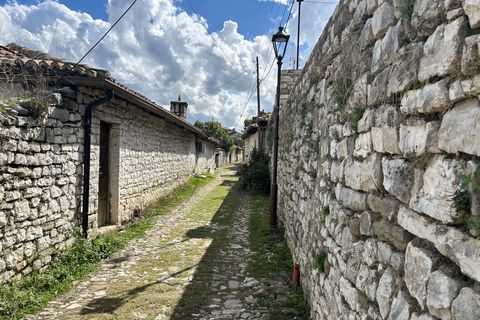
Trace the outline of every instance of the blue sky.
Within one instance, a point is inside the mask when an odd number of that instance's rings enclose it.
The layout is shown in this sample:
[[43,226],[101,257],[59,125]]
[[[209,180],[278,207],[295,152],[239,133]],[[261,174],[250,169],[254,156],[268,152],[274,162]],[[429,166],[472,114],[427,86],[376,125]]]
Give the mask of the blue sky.
[[[287,56],[284,60],[284,68],[294,67],[292,60],[296,55],[297,19],[298,3],[294,0],[189,0],[204,23],[200,23],[187,0],[138,0],[123,19],[84,61],[93,67],[106,69],[121,83],[139,92],[166,108],[181,94],[183,100],[189,103],[187,120],[192,123],[196,120],[218,120],[225,126],[242,130],[243,120],[256,114],[256,100],[254,62],[257,55],[260,61],[261,89],[261,108],[271,112],[276,84],[276,67],[272,68],[274,61],[271,37],[281,23],[285,24],[292,2],[295,1],[287,30],[291,37]],[[0,44],[15,43],[75,62],[100,38],[134,0],[1,0],[0,5]],[[336,5],[304,1],[302,5],[300,67],[305,63]],[[208,25],[209,35],[202,24]]]

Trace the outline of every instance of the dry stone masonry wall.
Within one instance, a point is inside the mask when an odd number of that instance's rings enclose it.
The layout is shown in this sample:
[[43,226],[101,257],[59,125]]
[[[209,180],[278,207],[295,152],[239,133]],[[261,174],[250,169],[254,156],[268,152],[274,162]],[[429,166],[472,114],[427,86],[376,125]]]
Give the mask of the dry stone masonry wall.
[[[474,0],[416,1],[390,0],[346,0],[340,2],[280,112],[279,173],[279,221],[283,226],[296,263],[300,264],[302,285],[311,305],[312,319],[480,319],[480,285],[479,190],[480,122],[480,50],[480,3]],[[413,11],[405,10],[405,4],[414,2]]]
[[[105,97],[105,91],[84,87],[62,88],[48,96],[49,108],[44,120],[38,123],[19,106],[7,107],[6,113],[0,113],[0,281],[31,272],[31,266],[41,269],[50,262],[56,250],[68,245],[72,239],[72,231],[81,225],[83,174],[84,131],[83,120],[86,107],[91,103]],[[207,143],[205,152],[200,154],[195,149],[196,138],[194,134],[173,125],[118,98],[93,110],[92,127],[91,177],[90,187],[89,228],[94,230],[98,227],[100,134],[100,121],[107,123],[110,127],[108,154],[109,174],[109,224],[121,224],[133,218],[136,209],[143,209],[147,204],[170,191],[174,187],[183,182],[194,172],[214,171],[214,146]]]

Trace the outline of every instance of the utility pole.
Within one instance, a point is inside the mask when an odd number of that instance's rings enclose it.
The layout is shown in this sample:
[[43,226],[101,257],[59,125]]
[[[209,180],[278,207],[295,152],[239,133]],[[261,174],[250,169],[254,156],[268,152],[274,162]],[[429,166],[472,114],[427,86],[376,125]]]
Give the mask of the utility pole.
[[296,67],[297,71],[299,67],[299,53],[300,39],[300,27],[301,9],[301,3],[305,0],[297,0],[299,4],[298,24],[297,37],[297,56]]
[[257,112],[258,110],[257,114],[259,118],[261,116],[260,112],[260,88],[259,71],[259,67],[258,56],[256,57],[256,61],[257,79]]

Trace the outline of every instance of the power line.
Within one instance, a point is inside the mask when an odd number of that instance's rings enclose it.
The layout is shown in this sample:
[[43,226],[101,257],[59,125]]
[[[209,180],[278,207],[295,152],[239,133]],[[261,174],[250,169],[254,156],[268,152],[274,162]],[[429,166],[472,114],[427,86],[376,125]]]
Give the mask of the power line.
[[205,28],[207,32],[210,36],[216,45],[221,51],[226,58],[237,72],[241,74],[244,78],[245,80],[249,81],[243,74],[233,63],[226,54],[214,38],[208,29],[208,28],[204,23],[198,14],[189,0],[187,0],[188,3],[204,28]]
[[[138,0],[134,0],[132,3],[126,10],[116,21],[107,31],[84,55],[73,67],[72,69],[73,69],[82,61],[107,35],[116,25],[125,15],[132,7],[137,1]],[[62,76],[59,80],[59,81],[63,78],[63,74]]]
[[210,93],[215,91],[230,83],[236,79],[241,76],[245,73],[252,69],[255,66],[253,66],[251,67],[243,72],[244,73],[239,74],[230,80],[217,87],[216,88],[204,93],[205,94],[203,94],[192,99],[190,99],[190,102],[194,101],[199,98],[203,97],[209,94]]

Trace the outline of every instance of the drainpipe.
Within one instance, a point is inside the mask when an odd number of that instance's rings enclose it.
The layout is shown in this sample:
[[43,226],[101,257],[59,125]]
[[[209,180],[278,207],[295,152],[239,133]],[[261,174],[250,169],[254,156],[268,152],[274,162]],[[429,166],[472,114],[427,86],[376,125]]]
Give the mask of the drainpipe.
[[106,97],[102,99],[95,101],[87,106],[85,113],[84,128],[84,174],[83,197],[83,207],[82,218],[83,216],[82,224],[83,236],[87,238],[89,208],[89,198],[90,176],[90,168],[91,146],[91,126],[92,112],[94,108],[99,106],[112,100],[114,95],[114,90],[109,90]]

